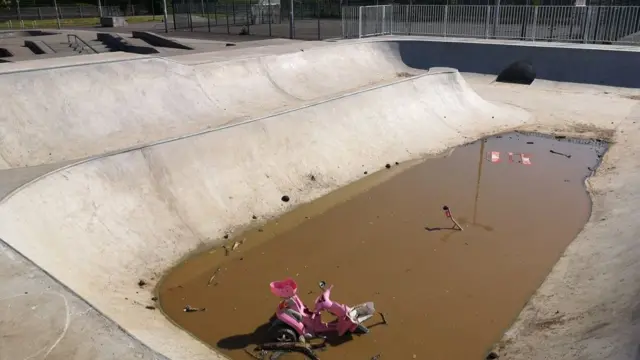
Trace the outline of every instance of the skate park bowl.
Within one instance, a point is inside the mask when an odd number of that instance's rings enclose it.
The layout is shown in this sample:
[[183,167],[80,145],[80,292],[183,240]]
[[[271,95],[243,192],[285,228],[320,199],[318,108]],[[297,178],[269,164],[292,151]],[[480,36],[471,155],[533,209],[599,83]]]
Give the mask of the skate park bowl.
[[[208,359],[224,357],[168,320],[156,307],[155,288],[165,272],[189,254],[222,243],[224,235],[252,225],[252,217],[268,220],[364,177],[361,168],[380,169],[387,158],[404,163],[500,132],[524,130],[606,139],[613,143],[595,175],[586,182],[594,204],[589,222],[572,243],[500,343],[512,359],[599,357],[636,360],[639,353],[640,291],[636,216],[640,204],[639,146],[640,123],[640,54],[636,49],[560,44],[525,44],[484,41],[445,41],[415,38],[389,37],[376,39],[274,46],[251,53],[236,51],[167,58],[113,54],[47,63],[7,64],[0,68],[0,90],[6,105],[0,108],[0,166],[5,174],[43,166],[47,169],[29,177],[0,201],[0,302],[7,308],[0,329],[11,336],[0,339],[0,359],[54,358],[77,359]],[[515,61],[530,61],[537,77],[530,86],[494,82],[496,75]],[[325,181],[309,182],[309,173]]]

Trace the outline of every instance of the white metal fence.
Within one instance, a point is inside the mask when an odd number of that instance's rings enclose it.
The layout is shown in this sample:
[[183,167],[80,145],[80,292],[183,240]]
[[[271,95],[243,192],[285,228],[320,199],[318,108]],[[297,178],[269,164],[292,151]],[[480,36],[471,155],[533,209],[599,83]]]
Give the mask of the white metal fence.
[[478,38],[511,39],[537,41],[576,42],[589,43],[607,43],[640,45],[640,6],[541,6],[509,5],[505,6],[477,5],[380,5],[376,6],[342,7],[342,32],[344,38],[353,38],[394,34]]

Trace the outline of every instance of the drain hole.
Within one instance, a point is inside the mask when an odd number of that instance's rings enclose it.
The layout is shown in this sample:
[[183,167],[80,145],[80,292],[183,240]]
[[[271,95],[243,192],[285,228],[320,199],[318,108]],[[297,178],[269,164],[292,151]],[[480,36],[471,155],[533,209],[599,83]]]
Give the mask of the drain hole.
[[498,76],[496,80],[498,82],[518,84],[529,85],[535,80],[536,74],[532,64],[526,61],[518,61],[513,63],[504,69]]

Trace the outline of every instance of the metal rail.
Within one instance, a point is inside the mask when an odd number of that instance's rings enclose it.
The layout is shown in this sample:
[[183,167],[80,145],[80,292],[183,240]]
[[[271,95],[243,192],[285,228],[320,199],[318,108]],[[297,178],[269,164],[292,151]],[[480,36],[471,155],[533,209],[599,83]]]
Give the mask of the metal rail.
[[75,34],[67,34],[67,36],[68,42],[70,47],[74,47],[74,49],[78,49],[79,46],[80,48],[79,53],[81,53],[86,49],[90,49],[93,53],[97,54],[99,52],[86,42]]

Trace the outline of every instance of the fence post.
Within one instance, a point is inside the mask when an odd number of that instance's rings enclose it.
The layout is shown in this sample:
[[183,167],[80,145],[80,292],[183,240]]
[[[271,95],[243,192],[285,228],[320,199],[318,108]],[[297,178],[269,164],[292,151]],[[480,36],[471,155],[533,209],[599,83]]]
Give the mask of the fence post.
[[390,25],[389,34],[392,35],[393,35],[394,27],[394,20],[393,16],[394,12],[394,5],[388,5],[390,9],[390,14],[389,27]]
[[273,18],[272,9],[271,0],[268,0],[268,4],[269,28],[269,37],[272,37],[272,22]]
[[347,34],[345,32],[345,14],[346,8],[342,6],[340,6],[341,22],[342,39],[347,38]]
[[318,40],[321,40],[321,24],[320,19],[321,13],[320,0],[316,0],[317,18],[317,22]]
[[486,8],[485,30],[485,39],[488,39],[489,37],[489,29],[491,13],[491,5],[487,5]]
[[[174,31],[178,30],[177,29],[176,14],[176,5],[175,0],[172,0],[172,14]],[[166,6],[165,7],[165,16],[166,16]],[[166,17],[165,17],[165,21],[166,21]],[[166,31],[167,33],[169,32],[167,31]],[[164,3],[166,4],[166,2]]]
[[496,2],[494,14],[493,31],[493,38],[497,38],[497,33],[499,24],[500,6],[500,0],[497,0]]
[[410,17],[410,9],[411,5],[406,5],[406,18],[405,22],[406,34],[409,35],[410,35],[411,30]]
[[443,36],[446,37],[447,37],[447,32],[448,18],[448,14],[449,6],[447,5],[445,5],[444,12],[444,32]]
[[537,27],[538,11],[539,7],[537,5],[535,6],[534,7],[534,11],[532,23],[532,41],[534,41],[535,43],[537,32]]
[[382,8],[382,33],[383,35],[386,34],[386,27],[385,29],[386,22],[386,5],[383,5]]
[[245,7],[246,11],[245,12],[247,29],[247,33],[250,34],[251,34],[250,28],[251,20],[252,22],[251,15],[252,17],[251,8],[252,5],[251,0],[249,0],[249,4],[247,5],[245,2]]
[[229,11],[229,7],[228,3],[225,3],[225,11],[226,17],[225,15],[226,21],[227,33],[230,34],[230,27],[229,18],[229,14],[228,9]]
[[363,6],[360,6],[358,9],[358,38],[362,38],[363,24],[362,24]]
[[188,21],[191,33],[192,31],[193,33],[193,26],[192,9],[192,3],[193,2],[189,1],[188,6]]
[[589,41],[590,34],[591,30],[591,25],[592,13],[593,7],[589,6],[587,9],[587,12],[585,20],[584,29],[583,39],[583,43],[588,43]]
[[20,2],[19,0],[16,0],[17,10],[17,14],[19,22],[20,21],[22,21],[22,17],[21,13]]
[[54,0],[54,6],[56,14],[56,18],[57,28],[60,29],[61,29],[60,17],[59,10],[57,3],[57,0]]
[[[209,5],[209,0],[206,0],[206,10],[207,18],[208,32],[211,32],[210,12]],[[203,11],[204,13],[204,8]]]

